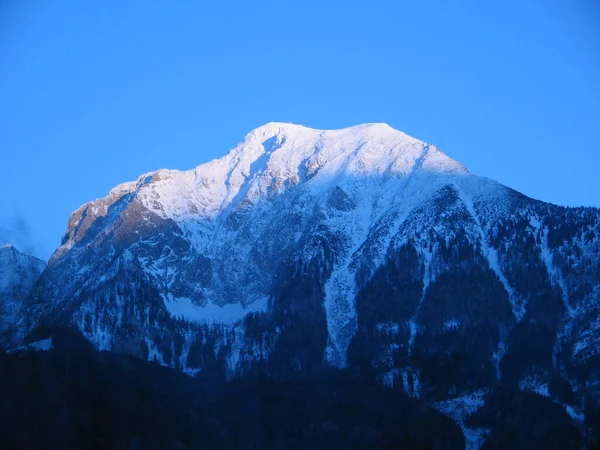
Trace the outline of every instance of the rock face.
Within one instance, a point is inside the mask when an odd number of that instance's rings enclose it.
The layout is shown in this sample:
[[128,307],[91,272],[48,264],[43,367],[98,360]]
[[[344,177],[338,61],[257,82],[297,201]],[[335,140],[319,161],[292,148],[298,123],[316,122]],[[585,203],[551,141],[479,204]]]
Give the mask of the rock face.
[[23,306],[23,303],[30,293],[46,265],[44,261],[29,255],[22,253],[10,244],[5,244],[0,247],[0,334],[1,332],[0,342],[4,342],[13,331],[14,326],[17,321],[19,312]]
[[558,385],[573,393],[598,392],[600,328],[600,211],[592,208],[565,208],[533,200],[496,182],[475,175],[437,149],[380,123],[324,132],[295,125],[273,123],[254,130],[228,155],[185,172],[161,170],[114,188],[107,197],[82,206],[71,215],[65,235],[23,311],[20,332],[23,337],[40,325],[75,324],[96,348],[129,353],[191,373],[213,372],[232,377],[260,367],[272,373],[309,370],[324,365],[372,371],[379,379],[414,396],[441,402],[482,392],[504,382],[539,391]]

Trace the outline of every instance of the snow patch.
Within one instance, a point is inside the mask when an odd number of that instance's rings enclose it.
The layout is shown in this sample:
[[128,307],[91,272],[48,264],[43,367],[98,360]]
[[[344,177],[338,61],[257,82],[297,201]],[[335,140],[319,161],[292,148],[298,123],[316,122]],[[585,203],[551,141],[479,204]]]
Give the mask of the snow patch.
[[418,327],[417,320],[428,290],[429,286],[432,281],[432,264],[433,254],[427,250],[422,253],[424,257],[423,291],[418,303],[417,309],[414,316],[408,321],[410,333],[408,344],[408,354],[411,354],[415,339],[418,332]]
[[196,305],[191,299],[184,297],[174,297],[171,293],[163,295],[163,300],[168,312],[171,316],[198,323],[219,323],[231,325],[241,321],[245,316],[251,313],[266,311],[268,303],[268,297],[260,298],[255,300],[246,307],[244,307],[239,303],[232,303],[221,306],[215,304],[210,301],[203,306]]
[[466,446],[466,450],[478,450],[483,444],[490,430],[482,428],[473,429],[466,427],[465,422],[468,416],[476,411],[484,405],[484,399],[487,391],[483,389],[477,391],[447,400],[434,403],[434,408],[455,420],[462,430],[465,438]]
[[435,409],[452,418],[458,422],[462,422],[471,414],[484,405],[484,398],[487,392],[486,390],[482,389],[470,393],[447,400],[441,401],[434,403]]
[[158,362],[161,366],[166,366],[163,356],[158,350],[157,348],[152,341],[145,337],[145,341],[148,348],[148,361],[154,361]]
[[[568,287],[561,273],[554,264],[552,253],[548,245],[548,228],[546,227],[542,230],[541,247],[541,257],[547,269],[548,274],[552,283],[560,288],[562,300],[568,314],[572,318],[576,314],[570,304]],[[539,221],[535,222],[531,222],[532,224],[537,223],[539,227]]]
[[583,412],[577,408],[574,407],[569,405],[564,405],[565,409],[567,413],[574,421],[584,423],[585,421],[585,416]]
[[384,373],[382,381],[385,386],[392,388],[394,387],[396,379],[398,379],[399,374],[399,370],[397,369],[390,369],[390,370]]
[[48,351],[53,349],[53,342],[51,337],[49,338],[43,339],[29,344],[12,349],[7,352],[9,353],[13,353],[27,351]]
[[399,332],[399,323],[388,322],[386,323],[377,323],[376,327],[379,332],[386,335],[393,336],[397,335]]
[[523,391],[531,391],[536,393],[544,397],[549,398],[551,397],[548,386],[548,384],[544,383],[540,383],[534,380],[526,379],[519,382],[519,388]]
[[355,210],[351,221],[342,213],[333,213],[329,221],[331,229],[349,238],[349,248],[339,263],[335,264],[331,275],[325,284],[324,291],[325,291],[324,308],[326,313],[328,336],[328,341],[325,353],[325,359],[331,366],[342,368],[347,366],[347,350],[357,327],[355,300],[356,290],[356,281],[352,263],[354,254],[358,251],[368,235],[373,209],[366,199],[362,199],[363,201]]
[[461,322],[458,320],[448,320],[444,322],[444,329],[447,330],[455,330],[460,328],[461,326]]
[[465,440],[466,450],[478,450],[482,447],[485,442],[486,438],[491,434],[491,429],[485,428],[469,428],[465,426],[461,426]]
[[492,356],[492,364],[494,365],[496,373],[496,379],[501,382],[502,375],[500,365],[502,359],[506,353],[507,349],[506,342],[506,338],[501,335],[497,348],[494,352]]

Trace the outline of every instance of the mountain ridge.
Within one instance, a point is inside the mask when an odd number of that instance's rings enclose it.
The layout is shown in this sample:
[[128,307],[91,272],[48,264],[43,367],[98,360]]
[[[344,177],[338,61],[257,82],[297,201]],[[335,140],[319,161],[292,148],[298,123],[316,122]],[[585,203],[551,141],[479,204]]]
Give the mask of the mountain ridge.
[[600,387],[593,383],[600,371],[598,307],[600,303],[600,210],[592,208],[566,208],[534,200],[492,180],[475,175],[436,148],[379,123],[328,131],[276,123],[251,131],[241,143],[224,156],[187,171],[162,170],[143,175],[136,181],[119,185],[104,198],[83,205],[70,216],[66,235],[23,307],[17,342],[32,336],[44,339],[43,330],[58,325],[74,326],[98,349],[130,354],[194,375],[203,371],[231,379],[258,370],[272,374],[309,372],[324,366],[372,373],[382,383],[443,407],[482,398],[505,386],[542,393],[581,422],[585,397],[600,398]]

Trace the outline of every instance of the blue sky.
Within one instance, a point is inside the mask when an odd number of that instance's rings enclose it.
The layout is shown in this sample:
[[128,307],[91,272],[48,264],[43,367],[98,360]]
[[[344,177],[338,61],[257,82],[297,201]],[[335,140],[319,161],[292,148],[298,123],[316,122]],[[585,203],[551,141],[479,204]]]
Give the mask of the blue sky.
[[90,2],[56,0],[32,2],[0,1],[0,192],[0,240],[11,227],[10,238],[46,258],[60,242],[69,213],[85,202],[105,195],[116,184],[135,179],[144,172],[165,168],[187,169],[224,154],[250,130],[269,121],[293,122],[316,128],[336,128],[368,122],[384,122],[413,136],[435,144],[477,174],[493,178],[532,197],[559,204],[600,206],[598,134],[600,123],[600,16],[593,0],[569,1],[540,0],[491,2],[447,0],[371,1],[233,1],[211,2],[122,1]]

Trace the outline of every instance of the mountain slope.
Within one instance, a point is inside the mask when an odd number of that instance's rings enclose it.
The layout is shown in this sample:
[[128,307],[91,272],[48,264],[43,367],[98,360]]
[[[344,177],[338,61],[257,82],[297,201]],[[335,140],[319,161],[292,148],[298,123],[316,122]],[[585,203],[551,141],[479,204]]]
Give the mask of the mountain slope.
[[67,232],[22,313],[21,334],[43,334],[44,328],[74,323],[96,347],[137,355],[190,373],[213,372],[232,377],[260,368],[273,373],[310,370],[323,365],[373,371],[383,382],[416,396],[439,402],[488,391],[503,383],[539,390],[546,386],[566,385],[574,409],[582,391],[597,393],[592,381],[598,377],[600,213],[594,208],[564,208],[532,200],[498,183],[474,175],[438,149],[382,124],[368,124],[329,132],[273,122],[255,130],[227,155],[186,172],[161,170],[114,188],[108,196],[82,206],[70,216]]

